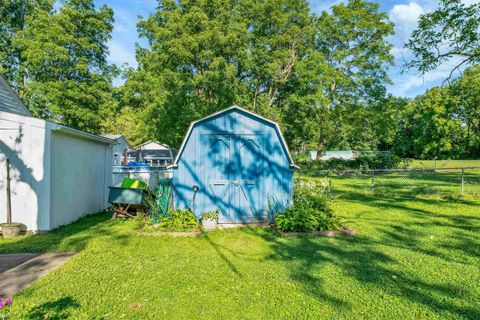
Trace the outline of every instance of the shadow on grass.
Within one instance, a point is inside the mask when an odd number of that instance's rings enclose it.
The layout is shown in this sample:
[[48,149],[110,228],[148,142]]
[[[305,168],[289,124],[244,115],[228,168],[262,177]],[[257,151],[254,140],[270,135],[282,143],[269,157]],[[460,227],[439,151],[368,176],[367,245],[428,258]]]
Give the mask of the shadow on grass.
[[[408,193],[386,198],[354,191],[347,191],[340,197],[345,201],[372,208],[375,212],[388,214],[395,210],[395,221],[386,216],[350,218],[350,221],[363,220],[375,229],[375,235],[364,236],[361,232],[355,237],[341,237],[333,239],[304,237],[298,238],[279,238],[273,233],[258,231],[252,231],[269,243],[274,252],[264,259],[287,263],[291,279],[297,282],[309,295],[334,307],[349,308],[348,303],[326,292],[325,285],[326,274],[321,271],[327,265],[333,265],[340,274],[350,277],[368,287],[372,296],[383,293],[401,298],[430,309],[436,312],[448,312],[457,317],[473,319],[480,319],[480,308],[462,302],[464,297],[459,296],[463,289],[445,279],[438,281],[425,279],[420,273],[405,270],[404,265],[389,254],[393,248],[397,254],[414,259],[420,258],[417,254],[425,255],[449,262],[471,265],[477,263],[480,255],[480,216],[465,214],[460,211],[456,214],[443,212],[442,207],[452,204],[461,206],[480,207],[479,202],[460,198],[451,199],[447,198],[434,199],[413,197]],[[425,270],[435,270],[435,260],[426,260]],[[430,237],[434,237],[435,242],[429,242]],[[450,213],[457,208],[452,206]]]
[[69,319],[71,310],[79,307],[79,305],[73,298],[69,297],[65,297],[60,299],[53,301],[46,302],[38,306],[31,309],[27,314],[27,319],[45,319],[56,320]]
[[222,251],[223,250],[228,251],[232,254],[232,251],[224,246],[221,245],[213,241],[210,237],[206,231],[202,231],[202,238],[206,240],[209,245],[213,248],[218,255],[225,263],[231,271],[240,277],[242,277],[242,275],[239,271],[235,265]]
[[[368,218],[356,216],[354,220],[363,220],[376,227],[380,234],[380,244],[384,243],[401,248],[411,249],[450,261],[457,261],[465,256],[478,257],[480,238],[480,216],[463,214],[460,210],[458,214],[448,214],[441,212],[432,212],[427,205],[433,205],[437,207],[446,206],[452,204],[466,205],[480,208],[479,202],[466,199],[433,199],[401,197],[388,199],[365,195],[357,192],[349,192],[342,195],[343,200],[369,206],[389,213],[393,209],[400,213],[405,218],[397,222],[383,221],[378,218]],[[437,248],[427,250],[422,247],[420,240],[440,232],[444,240]],[[441,248],[449,250],[449,256],[439,252]],[[412,207],[412,203],[418,204]]]
[[7,253],[36,252],[58,251],[62,252],[73,251],[77,252],[83,250],[89,242],[98,237],[107,236],[112,238],[112,240],[123,241],[127,241],[128,236],[117,232],[112,228],[116,222],[110,220],[111,214],[104,212],[87,216],[69,225],[60,227],[47,233],[34,234],[30,234],[16,238],[10,239],[0,239],[0,254]]
[[[458,298],[459,289],[452,285],[430,283],[415,275],[404,271],[398,262],[383,252],[380,244],[387,246],[396,246],[396,243],[390,244],[386,241],[376,242],[369,238],[360,236],[351,237],[341,237],[334,239],[302,237],[298,238],[279,238],[273,234],[258,231],[258,235],[270,243],[273,253],[264,259],[289,263],[290,278],[300,284],[304,291],[314,298],[338,308],[349,308],[349,303],[325,293],[323,277],[328,276],[319,271],[328,264],[333,265],[342,274],[368,286],[372,296],[383,293],[397,296],[423,306],[439,311],[447,311],[461,317],[476,319],[480,318],[480,309],[455,303],[451,300]],[[401,237],[398,241],[404,241]]]

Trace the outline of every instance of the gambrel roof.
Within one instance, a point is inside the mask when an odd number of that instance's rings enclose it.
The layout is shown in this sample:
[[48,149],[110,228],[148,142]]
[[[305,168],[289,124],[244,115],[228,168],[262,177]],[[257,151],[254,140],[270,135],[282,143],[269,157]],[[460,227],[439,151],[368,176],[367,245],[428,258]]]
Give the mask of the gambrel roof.
[[180,158],[182,154],[188,139],[194,127],[199,123],[212,118],[229,112],[235,110],[245,113],[259,120],[270,124],[274,127],[276,132],[279,137],[284,151],[289,160],[290,166],[294,168],[299,168],[295,164],[292,157],[285,139],[282,134],[278,123],[272,120],[268,119],[250,111],[235,105],[225,109],[198,120],[191,123],[182,143],[179,149],[174,162],[172,166],[176,167]]

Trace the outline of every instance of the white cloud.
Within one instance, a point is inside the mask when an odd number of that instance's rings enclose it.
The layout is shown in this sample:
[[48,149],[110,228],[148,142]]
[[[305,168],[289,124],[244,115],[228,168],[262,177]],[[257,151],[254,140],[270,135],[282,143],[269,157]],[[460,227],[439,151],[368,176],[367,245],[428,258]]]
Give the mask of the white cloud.
[[391,20],[395,23],[396,27],[405,30],[411,30],[416,27],[419,16],[425,12],[424,8],[415,2],[411,2],[408,4],[397,4],[393,6],[393,7],[389,12],[389,16]]
[[310,3],[311,11],[318,15],[319,15],[324,11],[331,12],[331,7],[335,5],[338,5],[343,2],[346,4],[347,0],[330,0],[324,1],[326,0],[311,0]]
[[470,5],[477,4],[478,2],[478,0],[462,0],[463,3],[468,6]]
[[[441,65],[435,70],[428,72],[423,75],[419,75],[417,72],[411,73],[400,74],[400,72],[391,75],[395,84],[389,88],[391,93],[398,96],[402,96],[413,97],[422,93],[430,87],[442,85],[449,78],[452,70],[460,62],[460,58],[453,58]],[[451,76],[451,80],[461,75],[461,71],[455,71]]]
[[131,32],[136,30],[136,23],[138,22],[138,18],[135,13],[131,13],[121,9],[116,9],[114,13],[115,22],[114,23],[114,28],[116,32]]
[[402,95],[408,96],[410,91],[426,85],[430,87],[430,86],[437,85],[443,82],[448,76],[450,71],[448,70],[443,70],[439,69],[431,72],[429,72],[422,76],[416,75],[408,75],[402,80],[399,79],[396,91]]
[[136,67],[137,65],[135,54],[135,44],[131,42],[124,42],[113,39],[108,42],[109,51],[109,55],[108,59],[110,63],[113,63],[118,65],[122,65],[127,62],[130,67]]

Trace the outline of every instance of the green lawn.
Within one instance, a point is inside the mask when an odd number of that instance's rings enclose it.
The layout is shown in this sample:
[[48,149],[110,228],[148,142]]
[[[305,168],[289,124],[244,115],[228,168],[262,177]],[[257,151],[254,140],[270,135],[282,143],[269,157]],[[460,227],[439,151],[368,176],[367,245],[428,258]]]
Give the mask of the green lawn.
[[454,168],[475,167],[480,167],[480,160],[413,160],[409,165],[410,168]]
[[[425,172],[416,170],[412,171],[378,171],[373,174],[369,171],[354,171],[344,175],[320,172],[300,172],[297,176],[306,178],[319,179],[326,176],[330,179],[335,190],[340,194],[365,194],[367,197],[373,195],[384,198],[389,197],[413,198],[419,195],[453,197],[460,197],[462,190],[462,170],[440,170]],[[480,169],[465,169],[463,175],[463,195],[467,198],[480,198]]]
[[213,232],[200,238],[136,237],[137,223],[110,220],[108,214],[98,214],[50,233],[11,240],[0,240],[0,252],[55,251],[79,251],[77,255],[60,268],[40,280],[13,299],[12,319],[286,319],[413,319],[480,319],[480,201],[473,198],[462,199],[426,196],[406,197],[402,194],[376,196],[355,188],[355,181],[344,180],[343,185],[334,182],[334,186],[341,195],[335,205],[345,224],[356,229],[359,234],[354,237],[324,238],[279,238],[269,229],[248,228]]

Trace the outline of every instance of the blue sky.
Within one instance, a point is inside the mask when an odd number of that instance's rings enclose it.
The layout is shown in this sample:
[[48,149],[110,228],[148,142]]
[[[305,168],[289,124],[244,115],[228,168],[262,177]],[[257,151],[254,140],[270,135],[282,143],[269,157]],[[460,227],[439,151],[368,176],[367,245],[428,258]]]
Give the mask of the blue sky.
[[[451,64],[447,63],[441,66],[436,70],[421,76],[415,71],[402,74],[401,72],[404,61],[409,59],[410,53],[403,48],[403,44],[408,38],[412,30],[416,27],[418,16],[423,13],[430,12],[436,8],[438,0],[376,0],[380,5],[380,10],[387,13],[395,25],[396,34],[389,39],[394,46],[392,52],[395,58],[395,66],[390,68],[389,74],[393,82],[388,88],[389,92],[397,96],[413,97],[424,92],[428,88],[441,84],[448,76]],[[109,62],[121,65],[126,63],[130,66],[136,66],[135,55],[135,43],[144,43],[137,35],[136,25],[140,16],[146,17],[155,10],[158,1],[152,0],[96,0],[97,5],[106,4],[114,9],[115,15],[115,22],[112,37],[109,43],[110,52]],[[342,0],[309,0],[313,12],[319,13],[323,10],[328,10],[333,5],[342,2]],[[464,0],[465,3],[472,3],[478,0]]]

